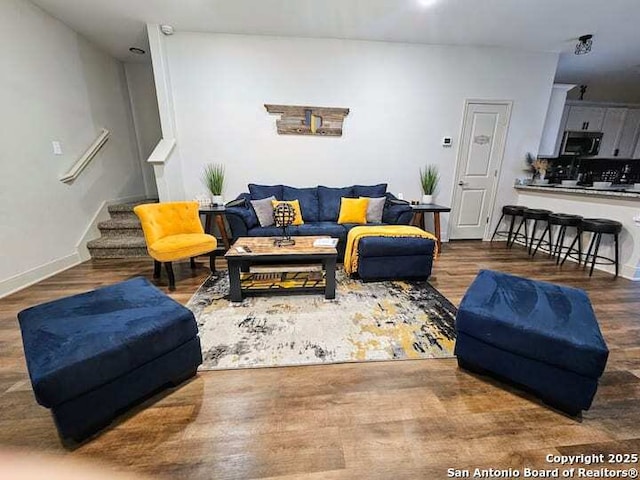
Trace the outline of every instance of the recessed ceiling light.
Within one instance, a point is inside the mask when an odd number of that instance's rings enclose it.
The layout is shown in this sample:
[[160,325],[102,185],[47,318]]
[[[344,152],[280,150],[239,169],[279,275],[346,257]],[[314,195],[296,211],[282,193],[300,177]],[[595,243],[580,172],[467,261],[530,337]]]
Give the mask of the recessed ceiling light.
[[145,50],[142,49],[137,47],[130,47],[129,50],[132,53],[139,55],[143,55],[146,53]]
[[436,4],[438,0],[417,0],[419,6],[423,7],[424,8],[430,7]]

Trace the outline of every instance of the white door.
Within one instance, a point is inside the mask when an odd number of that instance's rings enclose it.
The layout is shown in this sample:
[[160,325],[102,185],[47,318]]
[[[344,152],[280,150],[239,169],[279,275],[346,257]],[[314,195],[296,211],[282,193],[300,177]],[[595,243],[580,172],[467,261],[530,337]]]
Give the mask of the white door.
[[485,237],[489,216],[494,200],[500,166],[502,162],[511,109],[511,102],[490,102],[470,101],[466,103],[454,189],[454,194],[449,237],[453,239],[481,239]]

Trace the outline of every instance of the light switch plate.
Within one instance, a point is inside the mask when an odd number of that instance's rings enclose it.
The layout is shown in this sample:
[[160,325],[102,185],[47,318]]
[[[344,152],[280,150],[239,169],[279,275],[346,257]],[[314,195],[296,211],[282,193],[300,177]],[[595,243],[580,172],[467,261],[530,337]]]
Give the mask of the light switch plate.
[[443,147],[451,147],[452,145],[452,137],[443,137],[442,144]]
[[58,155],[62,155],[62,147],[60,142],[58,141],[52,141],[52,144],[53,154]]

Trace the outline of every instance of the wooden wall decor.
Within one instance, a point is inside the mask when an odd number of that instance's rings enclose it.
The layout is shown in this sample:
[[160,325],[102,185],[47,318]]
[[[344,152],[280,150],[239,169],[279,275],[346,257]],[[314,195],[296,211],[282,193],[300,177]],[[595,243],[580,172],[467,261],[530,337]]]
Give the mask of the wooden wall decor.
[[349,108],[316,107],[308,106],[294,106],[265,104],[266,110],[272,114],[281,114],[280,119],[276,120],[277,130],[278,134],[305,135],[332,136],[342,136],[342,127],[344,119],[349,113]]

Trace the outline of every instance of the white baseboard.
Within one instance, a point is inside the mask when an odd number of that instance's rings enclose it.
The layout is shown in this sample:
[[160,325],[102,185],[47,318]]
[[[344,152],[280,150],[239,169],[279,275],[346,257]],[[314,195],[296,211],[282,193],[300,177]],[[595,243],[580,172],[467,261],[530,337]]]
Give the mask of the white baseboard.
[[32,285],[83,262],[78,252],[72,254],[52,261],[34,268],[22,273],[9,278],[0,282],[0,299]]
[[627,265],[623,265],[620,274],[624,278],[634,281],[640,281],[640,267],[636,267],[630,264],[625,264]]
[[87,243],[92,240],[96,239],[100,237],[100,232],[97,226],[99,222],[108,220],[110,217],[108,209],[110,202],[104,201],[100,206],[82,235],[76,246],[76,251],[83,262],[90,259],[90,253],[87,247]]
[[102,202],[92,219],[75,246],[75,252],[69,255],[56,259],[4,280],[0,280],[0,298],[7,296],[41,281],[63,271],[86,261],[90,259],[90,255],[86,246],[89,241],[99,237],[100,233],[97,227],[99,222],[109,219],[108,206],[113,204],[133,202],[146,199],[145,195],[135,195]]

